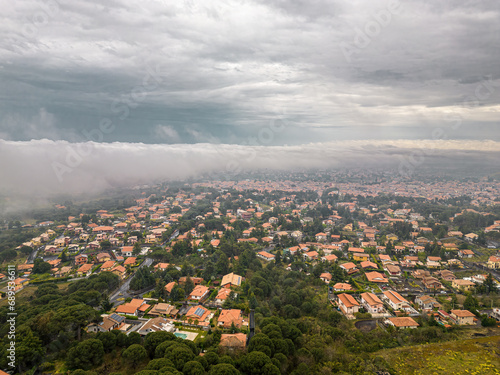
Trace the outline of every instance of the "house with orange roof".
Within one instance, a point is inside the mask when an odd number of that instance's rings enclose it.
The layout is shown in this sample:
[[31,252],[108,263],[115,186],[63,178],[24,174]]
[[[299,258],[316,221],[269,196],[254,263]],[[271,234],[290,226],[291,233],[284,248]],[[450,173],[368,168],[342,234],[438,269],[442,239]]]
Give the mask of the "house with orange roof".
[[385,311],[383,303],[374,293],[366,292],[360,295],[361,304],[365,307],[366,311],[371,314],[376,314],[385,313]]
[[139,223],[133,223],[130,226],[132,231],[133,230],[140,230],[141,228],[141,224]]
[[236,287],[240,286],[243,280],[243,278],[237,274],[231,273],[230,274],[224,275],[221,282],[221,286],[229,288],[230,287]]
[[89,276],[92,272],[92,270],[93,264],[89,263],[85,264],[84,264],[77,269],[77,275],[81,277],[82,276]]
[[163,271],[167,270],[170,265],[169,263],[159,263],[155,265],[154,268],[155,271]]
[[235,334],[222,334],[219,346],[228,350],[244,350],[246,346],[247,336],[246,334],[242,333],[237,333]]
[[414,329],[418,327],[419,325],[415,320],[410,317],[391,317],[386,320],[386,323],[400,329]]
[[146,312],[146,311],[152,306],[146,303],[145,303],[143,304],[138,308],[138,312],[140,316],[143,316]]
[[330,273],[326,272],[320,275],[320,279],[324,282],[328,284],[331,280],[332,279],[332,275]]
[[472,250],[468,249],[463,249],[465,250],[459,250],[458,252],[458,256],[461,258],[472,258],[475,254]]
[[192,301],[197,301],[202,302],[208,297],[209,293],[209,288],[205,286],[201,285],[197,285],[190,294],[189,293],[188,299]]
[[54,260],[50,260],[46,262],[48,263],[53,267],[58,267],[61,263],[61,259],[52,259]]
[[142,299],[132,299],[130,302],[119,305],[116,309],[116,313],[121,314],[137,316],[139,315],[139,308],[146,302]]
[[386,264],[384,267],[385,270],[392,276],[400,276],[401,274],[401,270],[399,266],[394,265],[390,264]]
[[80,266],[78,265],[82,265],[88,262],[88,255],[84,254],[80,254],[75,257],[75,265]]
[[14,281],[14,283],[16,287],[18,286],[23,287],[29,284],[29,279],[20,277],[21,278],[16,278]]
[[[191,280],[195,286],[199,285],[203,282],[203,278],[199,277],[190,277]],[[186,284],[188,277],[183,276],[185,277],[179,277],[179,284],[183,285]]]
[[382,283],[387,283],[388,281],[388,280],[385,276],[385,275],[375,271],[371,272],[366,272],[365,275],[367,279],[369,282]]
[[490,256],[487,262],[487,267],[491,269],[500,269],[500,256]]
[[370,261],[362,261],[360,264],[361,268],[365,269],[370,268],[377,269],[378,267],[378,265],[377,264]]
[[344,314],[345,315],[353,315],[359,311],[359,302],[355,300],[355,299],[352,295],[343,293],[345,294],[340,294],[337,296],[338,300],[338,305],[341,310]]
[[456,279],[452,280],[452,287],[455,289],[463,291],[469,291],[475,288],[475,283],[469,280],[461,279]]
[[321,258],[324,261],[330,262],[334,262],[337,261],[338,257],[334,254],[328,254],[330,255],[326,255]]
[[311,260],[315,260],[317,259],[319,255],[317,251],[308,251],[310,252],[306,252],[304,255],[305,258],[311,261]]
[[94,234],[105,233],[109,233],[113,232],[114,228],[111,226],[95,226],[92,231]]
[[96,257],[99,263],[103,263],[111,260],[111,257],[109,253],[98,253]]
[[351,254],[358,253],[363,253],[366,251],[363,248],[351,247],[348,248],[348,253],[353,253]]
[[133,255],[133,251],[134,247],[132,246],[123,246],[121,249],[121,255],[124,257],[131,257]]
[[316,241],[321,242],[322,242],[326,241],[327,237],[327,234],[322,232],[318,233],[315,236]]
[[358,261],[364,262],[369,260],[369,254],[365,253],[353,253],[353,260]]
[[422,282],[424,286],[427,290],[431,290],[442,289],[443,287],[442,283],[437,279],[434,277],[426,277],[422,279]]
[[220,306],[226,301],[229,296],[231,292],[231,289],[225,288],[224,287],[219,290],[217,295],[215,298],[215,303]]
[[451,310],[450,315],[450,316],[455,323],[459,325],[473,325],[474,323],[475,315],[471,312],[467,310]]
[[409,306],[409,302],[404,298],[397,292],[390,290],[388,290],[383,292],[383,297],[391,307],[395,310],[403,309]]
[[353,290],[353,287],[348,283],[344,283],[338,282],[340,283],[336,283],[333,287],[333,290],[336,291],[349,291]]
[[[186,313],[185,316],[186,320],[192,319],[192,323],[190,324],[195,324],[199,325],[203,327],[207,327],[209,324],[210,319],[213,317],[213,312],[204,307],[200,305],[194,305],[196,306],[192,306]],[[198,323],[195,322],[198,321]]]
[[165,288],[164,288],[166,292],[170,294],[173,288],[177,283],[174,281],[171,282],[165,285]]
[[347,262],[340,265],[340,268],[344,269],[348,274],[356,273],[358,270],[355,264],[351,262]]
[[257,257],[259,257],[261,259],[268,261],[272,261],[276,258],[275,257],[274,255],[269,253],[265,251],[259,251],[261,252],[257,253]]
[[17,270],[20,271],[27,272],[31,272],[33,268],[34,264],[30,264],[26,263],[27,264],[21,264],[17,266]]
[[110,271],[114,266],[116,261],[110,260],[103,263],[100,269],[100,271]]
[[123,279],[126,275],[126,268],[121,265],[119,265],[110,270],[112,273],[118,276]]
[[130,265],[131,265],[131,266],[135,264],[137,260],[137,257],[127,257],[129,258],[125,259],[124,263],[123,263],[125,266]]
[[243,324],[243,318],[242,311],[238,309],[223,309],[220,314],[217,320],[217,327],[230,328],[233,323],[236,328],[241,328]]
[[153,306],[153,307],[148,313],[148,315],[157,316],[172,317],[176,315],[179,311],[176,307],[167,303],[158,303]]

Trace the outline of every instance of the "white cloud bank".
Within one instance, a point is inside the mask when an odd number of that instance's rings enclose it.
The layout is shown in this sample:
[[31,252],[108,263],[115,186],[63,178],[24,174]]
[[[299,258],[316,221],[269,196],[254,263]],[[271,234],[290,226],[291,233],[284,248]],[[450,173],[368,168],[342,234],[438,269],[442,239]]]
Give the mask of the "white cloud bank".
[[460,157],[482,157],[485,164],[500,160],[500,142],[488,141],[454,141],[440,140],[418,141],[405,140],[385,141],[358,141],[306,144],[297,146],[248,146],[224,144],[179,144],[171,145],[132,143],[72,143],[65,141],[55,141],[43,139],[23,142],[0,140],[0,193],[10,196],[48,196],[61,193],[75,194],[82,193],[97,193],[108,188],[201,176],[208,173],[222,173],[228,179],[238,173],[260,169],[279,170],[351,167],[390,167],[403,173],[412,167],[418,168],[432,161],[445,159],[460,166]]

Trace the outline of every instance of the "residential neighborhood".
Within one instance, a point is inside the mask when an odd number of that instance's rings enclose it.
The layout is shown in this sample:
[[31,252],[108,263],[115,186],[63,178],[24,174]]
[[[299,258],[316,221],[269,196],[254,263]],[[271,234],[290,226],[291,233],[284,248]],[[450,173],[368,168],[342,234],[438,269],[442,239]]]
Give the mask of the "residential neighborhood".
[[[432,323],[447,330],[457,326],[463,329],[499,324],[495,308],[499,308],[500,221],[497,214],[496,185],[487,182],[477,183],[483,189],[469,190],[464,186],[437,183],[432,191],[442,195],[422,200],[418,182],[408,188],[392,184],[397,194],[387,196],[385,183],[367,185],[339,183],[332,187],[325,183],[278,180],[271,182],[245,180],[196,183],[174,189],[150,188],[122,207],[77,213],[49,221],[21,225],[19,230],[36,234],[17,245],[15,293],[50,282],[70,287],[112,278],[112,287],[93,308],[101,311],[99,319],[83,327],[88,335],[117,331],[126,335],[137,334],[142,337],[155,332],[168,332],[181,339],[198,343],[211,342],[214,332],[220,332],[219,347],[225,350],[245,350],[261,320],[278,313],[295,319],[322,311],[357,327],[387,331],[410,330],[417,332]],[[467,195],[469,208],[458,205],[441,212],[441,202]],[[273,285],[269,280],[275,269],[280,271],[280,281]],[[294,280],[307,288],[307,294],[297,287]],[[3,281],[3,297],[9,291]]]

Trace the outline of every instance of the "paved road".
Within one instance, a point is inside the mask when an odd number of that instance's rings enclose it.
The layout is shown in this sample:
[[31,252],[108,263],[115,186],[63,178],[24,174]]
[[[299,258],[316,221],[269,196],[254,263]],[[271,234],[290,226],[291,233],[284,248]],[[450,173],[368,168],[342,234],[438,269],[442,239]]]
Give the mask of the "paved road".
[[27,262],[25,263],[33,264],[35,259],[36,259],[38,251],[41,250],[42,247],[41,246],[33,250],[33,251],[27,260]]
[[[128,293],[129,287],[130,287],[130,283],[134,275],[129,276],[124,282],[110,297],[110,302],[114,303],[116,305],[119,303],[118,298],[126,298],[130,296]],[[146,258],[145,261],[138,267],[140,268],[151,265],[153,261],[154,260],[150,258]]]

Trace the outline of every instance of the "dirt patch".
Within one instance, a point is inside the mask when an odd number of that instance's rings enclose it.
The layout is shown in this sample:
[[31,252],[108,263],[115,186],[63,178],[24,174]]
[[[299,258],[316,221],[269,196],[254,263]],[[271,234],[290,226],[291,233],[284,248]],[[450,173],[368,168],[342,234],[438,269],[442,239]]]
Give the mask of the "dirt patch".
[[369,332],[375,329],[377,326],[376,320],[364,320],[362,321],[358,321],[354,324],[356,328],[363,332]]

